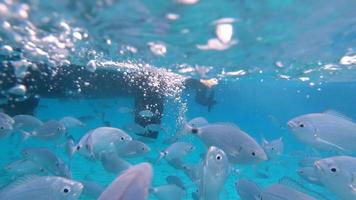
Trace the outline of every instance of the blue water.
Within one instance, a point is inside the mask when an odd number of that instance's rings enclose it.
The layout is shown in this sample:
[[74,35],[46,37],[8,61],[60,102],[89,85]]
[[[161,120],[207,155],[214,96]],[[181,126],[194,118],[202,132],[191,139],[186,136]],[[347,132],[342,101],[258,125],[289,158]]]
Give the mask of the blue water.
[[[33,0],[15,1],[0,0],[0,38],[1,54],[16,54],[16,49],[22,49],[20,60],[28,62],[45,62],[54,69],[68,63],[86,66],[89,60],[94,60],[105,68],[105,62],[117,62],[109,65],[116,67],[120,64],[145,70],[147,66],[170,71],[183,77],[191,77],[203,80],[217,80],[217,85],[213,86],[217,103],[209,113],[207,107],[197,104],[191,91],[176,89],[179,85],[179,81],[167,78],[171,85],[165,89],[167,97],[162,122],[163,129],[156,140],[142,138],[153,150],[143,157],[126,159],[131,163],[150,162],[159,156],[159,152],[168,146],[163,142],[179,131],[184,122],[195,117],[204,117],[210,122],[233,122],[259,142],[264,138],[270,140],[283,137],[285,148],[283,155],[275,160],[247,166],[238,165],[233,166],[241,172],[230,174],[219,199],[239,199],[235,186],[236,181],[242,178],[249,178],[264,186],[276,183],[286,177],[295,180],[294,188],[311,195],[321,194],[328,199],[338,199],[335,195],[325,188],[307,183],[297,175],[298,160],[307,156],[314,155],[314,151],[297,140],[286,125],[287,121],[302,114],[335,110],[351,118],[356,120],[356,16],[355,12],[356,4],[353,0],[326,1],[284,0],[248,1],[240,0],[202,0],[192,5],[185,5],[172,1],[133,0],[127,1],[104,0],[80,1],[37,1]],[[87,131],[104,125],[100,116],[105,112],[105,118],[113,127],[122,128],[135,120],[131,113],[118,113],[120,107],[134,108],[134,100],[130,96],[110,99],[42,99],[36,110],[36,117],[44,121],[70,116],[76,117],[87,116],[91,117],[83,128],[71,129],[69,133],[78,141]],[[105,171],[99,162],[90,162],[78,154],[70,161],[64,151],[64,141],[51,143],[30,139],[18,145],[15,138],[0,139],[0,168],[19,158],[21,149],[28,147],[46,147],[52,150],[69,164],[74,180],[92,179],[106,187],[116,176]],[[238,43],[224,50],[203,50],[196,47],[200,44],[205,44],[211,38],[216,37],[213,21],[227,17],[235,19],[232,39]],[[165,176],[178,175],[187,186],[187,193],[184,199],[191,199],[191,194],[198,188],[183,172],[173,168],[165,160],[158,164],[153,163],[154,171],[152,186],[166,185]],[[206,148],[198,138],[188,134],[179,140],[192,142],[197,149],[187,158],[187,162],[198,163]],[[150,42],[162,44],[167,51],[160,56],[150,48]],[[1,174],[0,185],[10,184],[6,174]],[[165,17],[169,12],[179,16],[178,20],[170,20]],[[54,42],[43,42],[47,36],[55,38]],[[42,55],[31,48],[34,47],[47,53]],[[350,63],[346,63],[341,60],[354,56]],[[200,69],[206,69],[207,73],[201,73]],[[91,199],[82,195],[79,199]],[[266,177],[257,176],[262,172]],[[156,199],[152,194],[148,199]],[[9,45],[13,50],[7,50]]]

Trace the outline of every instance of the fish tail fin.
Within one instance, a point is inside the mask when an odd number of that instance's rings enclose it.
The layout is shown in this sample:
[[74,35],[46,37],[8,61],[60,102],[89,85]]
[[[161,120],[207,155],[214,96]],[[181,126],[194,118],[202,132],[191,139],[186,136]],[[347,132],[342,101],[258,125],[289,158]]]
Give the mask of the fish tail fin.
[[33,135],[35,135],[33,133],[25,131],[20,131],[21,135],[21,142],[23,142],[27,140],[27,139]]
[[71,135],[67,137],[66,146],[66,152],[70,159],[71,158],[72,158],[75,153],[77,150],[77,148],[74,141],[74,139]]
[[159,151],[159,157],[157,159],[155,163],[158,164],[160,164],[160,162],[163,158],[165,156],[165,152],[163,151]]

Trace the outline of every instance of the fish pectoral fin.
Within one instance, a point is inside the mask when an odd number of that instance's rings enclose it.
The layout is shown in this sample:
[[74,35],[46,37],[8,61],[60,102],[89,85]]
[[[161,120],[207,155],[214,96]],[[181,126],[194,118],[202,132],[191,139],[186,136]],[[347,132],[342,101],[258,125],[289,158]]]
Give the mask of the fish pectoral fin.
[[332,146],[338,149],[344,151],[348,151],[342,147],[340,147],[340,146],[328,141],[323,139],[319,137],[316,137],[316,140],[319,142]]
[[352,192],[355,193],[356,193],[356,186],[355,186],[351,184],[349,186]]

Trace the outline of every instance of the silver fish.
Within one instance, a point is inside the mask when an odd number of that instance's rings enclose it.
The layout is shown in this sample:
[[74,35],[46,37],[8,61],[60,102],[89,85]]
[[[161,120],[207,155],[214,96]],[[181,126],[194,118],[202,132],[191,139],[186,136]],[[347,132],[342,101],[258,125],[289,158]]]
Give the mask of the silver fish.
[[204,200],[214,200],[219,199],[220,193],[224,186],[225,182],[228,178],[230,167],[227,155],[224,152],[224,151],[212,145],[208,150],[204,161],[201,169],[200,178],[198,186],[199,199]]
[[110,200],[114,199],[127,200],[145,200],[148,198],[148,194],[151,183],[152,177],[152,166],[148,163],[141,163],[130,168],[124,172],[113,181],[104,191],[97,200]]
[[0,198],[5,200],[25,200],[29,199],[50,200],[73,200],[78,199],[82,191],[83,187],[81,183],[75,181],[60,177],[50,176],[44,176],[40,177],[34,176],[27,177],[21,178],[0,191]]
[[100,160],[101,154],[111,152],[115,152],[133,139],[126,133],[120,129],[109,127],[101,127],[90,131],[83,136],[75,147],[74,146],[72,152],[78,152],[87,158],[96,160]]
[[35,117],[31,115],[17,115],[13,117],[14,121],[14,128],[18,130],[27,131],[33,131],[36,129],[37,129],[43,125],[43,122]]
[[14,178],[27,175],[34,174],[41,175],[45,175],[49,172],[40,165],[29,159],[19,159],[21,160],[17,160],[8,164],[4,167],[4,170],[8,173]]
[[160,152],[160,155],[157,161],[158,162],[163,158],[164,158],[169,162],[174,165],[177,162],[181,162],[181,161],[185,155],[186,156],[189,153],[195,149],[195,148],[191,143],[183,142],[176,142],[172,144],[164,150]]
[[302,167],[297,170],[298,175],[304,179],[305,180],[309,182],[314,184],[321,185],[321,183],[320,181],[316,170],[315,167]]
[[283,199],[294,200],[316,200],[315,198],[304,193],[298,191],[292,188],[286,186],[282,184],[273,184],[263,189],[262,196],[261,194],[261,199],[266,200],[279,200]]
[[268,141],[264,139],[263,138],[262,145],[261,145],[267,155],[269,159],[273,159],[283,154],[284,148],[283,142],[282,138],[280,138],[275,140],[269,141]]
[[228,158],[231,163],[246,164],[254,164],[263,161],[267,160],[267,155],[259,144],[250,136],[246,133],[241,130],[240,128],[233,124],[225,123],[217,123],[203,126],[199,128],[192,128],[191,133],[196,135],[204,142],[206,146],[215,146],[222,149],[226,154]]
[[302,142],[315,148],[323,150],[332,150],[342,152],[356,152],[356,123],[341,114],[334,111],[328,111],[323,113],[313,113],[304,115],[294,118],[288,122],[288,125],[296,137]]
[[61,123],[68,129],[70,128],[83,127],[86,125],[78,119],[74,117],[68,116],[66,116],[59,120],[60,124]]
[[158,200],[179,200],[183,199],[186,194],[186,192],[181,188],[175,185],[162,185],[164,186],[159,186],[152,189],[151,192]]
[[236,183],[235,188],[241,199],[242,200],[260,200],[261,198],[262,188],[254,182],[250,180],[245,179],[241,179]]
[[172,184],[176,185],[184,190],[186,190],[185,186],[182,180],[177,176],[171,175],[172,176],[168,176],[166,177],[166,181],[168,184]]
[[40,139],[47,140],[54,140],[58,139],[63,136],[66,132],[67,131],[64,125],[61,123],[55,120],[52,120],[45,122],[42,126],[32,132],[23,132],[24,136],[23,135],[24,138],[22,139],[26,139],[29,137],[33,136]]
[[55,175],[64,177],[69,178],[71,178],[71,173],[69,168],[62,159],[61,159],[53,153],[53,152],[46,148],[27,148],[22,150],[22,154],[25,158],[30,160],[34,162]]
[[102,164],[105,170],[111,173],[118,174],[127,169],[131,167],[131,164],[117,156],[116,153],[110,152],[112,153],[106,153],[102,154],[101,159]]
[[146,144],[140,141],[136,140],[131,140],[133,141],[130,141],[125,145],[119,148],[117,152],[119,156],[124,157],[135,157],[144,155],[151,151],[151,148]]
[[316,171],[319,179],[322,184],[331,191],[335,193],[339,198],[347,200],[350,199],[356,199],[356,158],[349,156],[336,156],[322,159],[315,162]]

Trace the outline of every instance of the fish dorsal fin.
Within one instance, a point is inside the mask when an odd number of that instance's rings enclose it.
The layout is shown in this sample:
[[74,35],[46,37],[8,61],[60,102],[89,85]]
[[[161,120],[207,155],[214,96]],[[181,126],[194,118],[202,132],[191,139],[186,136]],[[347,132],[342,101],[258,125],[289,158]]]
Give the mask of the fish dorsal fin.
[[234,123],[230,122],[216,122],[218,123],[213,123],[217,125],[231,126],[240,130],[240,127]]
[[323,113],[327,114],[339,117],[349,121],[352,121],[353,123],[353,119],[352,119],[341,113],[334,110],[328,110]]
[[9,190],[23,184],[30,182],[39,177],[40,176],[34,175],[25,175],[27,176],[23,176],[18,178],[12,182],[8,185],[4,187],[4,190],[0,192],[1,194],[1,192]]

